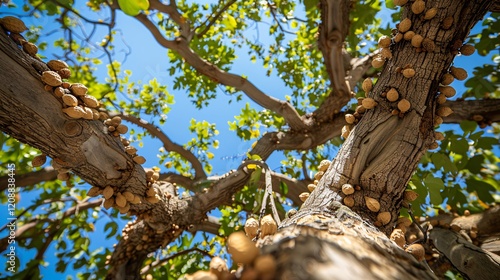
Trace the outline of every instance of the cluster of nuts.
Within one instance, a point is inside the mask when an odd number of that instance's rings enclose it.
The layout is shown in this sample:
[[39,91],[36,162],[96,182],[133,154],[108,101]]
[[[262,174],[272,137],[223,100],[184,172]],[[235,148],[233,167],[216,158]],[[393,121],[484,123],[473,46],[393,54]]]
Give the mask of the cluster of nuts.
[[274,235],[277,231],[277,224],[271,215],[266,215],[261,219],[260,224],[255,218],[250,218],[245,222],[244,229],[246,236],[252,240],[256,240],[259,238],[264,238],[265,236],[269,236]]
[[409,227],[412,225],[412,221],[406,217],[399,217],[397,221],[396,226],[390,235],[390,239],[400,247],[410,254],[414,256],[416,260],[420,262],[420,261],[424,260],[425,255],[425,251],[424,247],[420,244],[414,242],[418,239],[417,235],[408,231]]
[[104,208],[108,209],[111,207],[115,207],[123,214],[128,213],[130,209],[130,204],[138,204],[142,203],[142,199],[140,195],[136,195],[129,191],[119,192],[117,187],[111,186],[107,186],[104,188],[102,188],[95,186],[90,188],[87,194],[90,197],[95,197],[102,194],[105,199],[103,204]]
[[[130,155],[134,161],[135,162],[139,164],[144,164],[147,160],[142,156],[137,155],[137,149],[134,147],[130,145],[130,141],[124,138],[121,138],[121,141],[125,148],[126,153]],[[110,125],[113,123],[118,123],[117,127],[121,121],[121,117],[116,116],[111,119],[108,119],[104,122]]]
[[[57,179],[63,181],[68,181],[70,178],[70,173],[69,169],[62,167],[64,166],[60,163],[61,161],[57,159],[54,159],[51,164],[56,171],[58,172]],[[45,154],[35,156],[32,160],[32,167],[40,167],[46,163],[47,159],[47,155]]]
[[36,55],[38,51],[38,47],[34,44],[28,41],[20,34],[28,29],[23,22],[19,19],[15,17],[11,16],[7,16],[0,19],[0,24],[9,32],[9,36],[17,45],[21,46],[24,51],[29,55],[37,59],[40,59]]
[[218,257],[213,257],[210,262],[209,267],[209,271],[198,271],[191,275],[186,275],[186,280],[218,280],[229,279],[230,274],[226,262],[222,258]]
[[331,161],[327,160],[322,160],[319,165],[318,168],[318,172],[314,175],[314,179],[313,183],[308,185],[307,188],[308,188],[309,192],[308,192],[304,192],[299,195],[300,200],[304,202],[306,201],[309,196],[312,191],[316,188],[319,182],[319,181],[323,176],[331,164]]

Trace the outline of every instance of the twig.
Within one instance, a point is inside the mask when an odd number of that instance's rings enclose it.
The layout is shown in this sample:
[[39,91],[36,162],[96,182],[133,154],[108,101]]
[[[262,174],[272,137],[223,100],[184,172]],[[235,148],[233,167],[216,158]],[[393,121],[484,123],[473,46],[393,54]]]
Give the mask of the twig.
[[[236,0],[231,0],[220,10],[213,16],[210,16],[212,17],[206,19],[200,26],[194,28],[194,30],[196,30],[205,25],[206,24],[207,24],[204,29],[200,32],[195,35],[200,38],[201,37],[205,35],[206,33],[210,28],[217,20],[230,6],[236,2]],[[207,22],[207,21],[209,21],[208,25]],[[210,18],[210,22],[209,20]]]

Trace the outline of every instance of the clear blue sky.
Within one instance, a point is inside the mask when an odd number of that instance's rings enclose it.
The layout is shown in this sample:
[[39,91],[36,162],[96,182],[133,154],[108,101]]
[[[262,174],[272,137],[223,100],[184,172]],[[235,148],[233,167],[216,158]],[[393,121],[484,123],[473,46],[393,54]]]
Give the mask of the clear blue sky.
[[[243,102],[227,104],[231,98],[219,92],[219,98],[210,102],[210,106],[198,111],[187,98],[187,93],[173,91],[171,78],[167,71],[168,65],[167,51],[154,42],[152,37],[138,21],[118,12],[117,27],[123,32],[123,39],[130,47],[132,52],[127,58],[123,65],[123,69],[131,69],[133,73],[132,79],[146,82],[153,78],[157,79],[160,83],[168,85],[168,89],[175,95],[175,104],[168,116],[167,123],[160,128],[174,141],[180,144],[185,143],[194,136],[188,132],[189,121],[193,118],[200,120],[205,120],[216,124],[220,133],[217,137],[220,143],[220,149],[213,151],[215,157],[212,163],[214,167],[213,174],[222,174],[237,167],[252,143],[242,143],[228,128],[227,122],[233,120],[233,116],[239,114],[246,101],[252,102],[245,98]],[[290,94],[279,79],[267,77],[259,64],[252,64],[245,52],[241,52],[231,72],[248,76],[250,80],[265,92],[283,100],[285,95]],[[54,57],[53,52],[61,52],[52,47],[53,41],[63,35],[58,30],[58,25],[52,20],[42,16],[41,18],[22,18],[27,24],[42,25],[43,29],[41,41],[46,41],[50,47],[42,53],[47,57],[46,62]],[[144,147],[138,152],[149,160],[144,166],[158,165],[156,155],[161,144],[158,140],[150,139],[145,141]],[[91,250],[102,246],[109,247],[116,241],[108,241],[101,237],[106,218],[102,218],[96,225],[96,232],[91,235]],[[56,249],[52,246],[46,254],[49,265],[42,270],[46,279],[61,279],[62,275],[55,273],[54,265],[56,261],[54,255]],[[491,62],[491,59],[475,55],[469,58],[458,57],[455,61],[455,65],[468,69],[481,63]],[[276,152],[268,162],[269,166],[273,169],[279,168],[280,152]],[[9,13],[20,15],[26,14],[20,9],[8,9],[2,5],[0,9],[0,14]],[[36,192],[23,196],[20,206],[30,205],[30,198],[36,197]],[[26,258],[24,262],[33,256],[34,252],[20,252],[19,257]],[[455,82],[454,86],[458,92],[463,91],[463,83]],[[107,71],[102,68],[97,73],[103,81]],[[382,13],[381,18],[386,21],[391,21],[389,13]],[[116,59],[121,61],[123,55],[118,53]],[[0,213],[0,219],[4,220],[4,209]],[[74,274],[69,265],[67,274]],[[17,0],[13,1],[21,6],[23,1]],[[0,265],[0,274],[3,270],[4,261]],[[97,35],[94,40],[98,41],[99,37]],[[261,25],[263,31],[266,25]],[[50,35],[51,31],[57,31]]]

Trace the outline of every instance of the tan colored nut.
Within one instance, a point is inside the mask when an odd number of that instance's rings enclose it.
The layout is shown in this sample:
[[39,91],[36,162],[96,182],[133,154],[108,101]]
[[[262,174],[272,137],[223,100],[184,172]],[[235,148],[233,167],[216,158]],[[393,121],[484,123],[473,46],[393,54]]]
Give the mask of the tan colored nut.
[[400,224],[404,226],[405,227],[409,227],[413,222],[407,217],[402,217],[404,216],[400,217],[399,217],[397,221],[397,224],[400,225]]
[[421,0],[417,0],[412,4],[411,9],[414,14],[421,14],[425,9],[425,2]]
[[70,177],[68,172],[59,172],[57,176],[57,179],[62,181],[66,181],[69,180]]
[[71,86],[71,84],[67,82],[63,82],[61,85],[62,88],[69,90],[69,89]]
[[380,54],[383,58],[388,59],[392,59],[393,56],[391,50],[388,48],[382,48],[380,52]]
[[147,161],[146,160],[143,156],[135,156],[134,158],[133,156],[133,161],[137,163],[138,164],[143,164]]
[[322,160],[319,165],[318,168],[319,171],[327,172],[326,171],[329,167],[331,163],[331,161],[329,160]]
[[157,195],[153,196],[149,196],[145,198],[146,201],[153,204],[158,203],[160,200],[159,196]]
[[394,88],[392,88],[387,92],[386,97],[389,100],[387,101],[393,102],[398,100],[399,99],[399,95],[396,89]]
[[265,276],[265,279],[275,279],[275,277],[277,265],[275,258],[271,255],[269,254],[265,254],[267,255],[259,256],[254,262],[254,267],[257,272],[262,276]]
[[384,35],[379,38],[378,43],[379,48],[388,48],[390,46],[391,42],[391,38],[388,36]]
[[85,119],[89,120],[93,120],[94,116],[92,109],[87,107],[82,107],[85,113],[83,117]]
[[442,117],[446,117],[452,114],[453,112],[453,110],[449,107],[444,106],[446,107],[439,107],[437,111],[437,115]]
[[381,68],[385,63],[385,59],[383,58],[379,55],[375,57],[372,61],[372,66],[375,68]]
[[440,104],[444,104],[446,101],[446,96],[444,94],[440,94],[437,98],[437,103]]
[[403,38],[408,41],[409,40],[413,40],[411,39],[415,36],[415,32],[411,31],[409,31],[405,33],[404,34]]
[[114,126],[119,126],[117,125],[121,124],[122,119],[121,118],[120,116],[115,116],[111,119],[111,123],[110,124]]
[[231,255],[232,258],[235,263],[248,264],[252,263],[255,258],[259,255],[259,249],[255,245],[244,233],[240,231],[241,232],[234,232],[228,237],[227,242],[228,251]]
[[414,69],[412,68],[407,68],[402,71],[403,76],[407,78],[409,78],[413,77],[416,73]]
[[372,98],[364,98],[362,102],[362,106],[367,109],[371,109],[375,107],[377,104],[377,102]]
[[475,47],[473,45],[467,44],[465,45],[463,45],[460,49],[460,53],[463,55],[468,56],[472,55],[475,51]]
[[389,212],[380,212],[377,216],[377,221],[381,222],[382,225],[384,225],[388,224],[391,220],[391,213]]
[[32,167],[39,167],[46,163],[47,158],[45,154],[40,154],[42,155],[35,156],[32,161]]
[[12,16],[6,16],[0,19],[0,24],[8,31],[14,33],[21,33],[27,30],[28,29],[25,25],[23,21],[16,17]]
[[450,29],[453,24],[454,20],[452,16],[448,16],[450,17],[447,17],[442,21],[441,26],[442,29],[446,30]]
[[394,37],[394,42],[397,43],[401,41],[404,37],[403,33],[397,33]]
[[405,99],[403,99],[399,101],[397,106],[401,113],[405,113],[406,112],[410,109],[411,105],[409,101]]
[[116,129],[116,127],[112,126],[108,126],[108,131],[110,132],[114,132]]
[[93,96],[85,94],[87,95],[85,95],[80,96],[80,97],[86,106],[90,107],[91,108],[96,108],[100,105],[98,100]]
[[406,4],[408,1],[409,0],[393,0],[393,3],[398,6],[402,6]]
[[127,201],[126,199],[121,193],[117,193],[115,199],[115,203],[120,207],[125,207],[126,203],[127,205]]
[[86,86],[80,83],[75,83],[71,85],[70,89],[73,93],[74,94],[78,96],[82,96],[86,94],[88,90]]
[[408,18],[406,18],[400,22],[398,28],[398,30],[402,33],[404,33],[410,30],[412,23],[410,19]]
[[93,114],[93,120],[99,120],[100,117],[99,112],[100,111],[95,110],[97,109],[91,108],[91,110]]
[[228,272],[228,268],[226,262],[221,258],[216,256],[211,259],[209,266],[210,272],[216,275],[217,279],[222,279],[224,272]]
[[63,112],[67,115],[72,118],[77,119],[83,118],[84,114],[85,116],[85,111],[80,107],[76,106],[78,107],[70,107],[62,109]]
[[428,38],[425,38],[422,43],[422,46],[425,51],[430,52],[434,52],[436,47],[435,46],[434,41]]
[[413,36],[411,40],[411,43],[413,47],[418,48],[422,46],[422,43],[424,39],[422,35],[417,34]]
[[70,78],[71,74],[71,70],[68,68],[64,68],[57,71],[57,72],[61,77],[62,79],[66,79]]
[[445,73],[445,75],[444,73],[441,79],[441,84],[444,85],[449,85],[454,81],[454,77],[453,75],[449,73]]
[[102,193],[101,189],[99,187],[93,186],[95,187],[90,188],[88,192],[87,191],[87,196],[91,197],[95,197]]
[[26,42],[22,42],[22,46],[24,51],[28,54],[33,57],[36,56],[36,55],[38,51],[38,47],[34,44],[30,42],[24,41]]
[[344,125],[346,126],[343,126],[341,136],[345,139],[349,136],[350,132],[350,129],[348,125]]
[[342,187],[342,191],[345,195],[349,195],[354,193],[355,191],[354,187],[350,184],[343,184]]
[[206,271],[200,270],[190,275],[186,275],[185,278],[187,280],[217,280],[218,278],[216,275],[209,271]]
[[434,126],[436,127],[443,123],[443,121],[442,117],[438,116],[435,116],[434,119]]
[[380,209],[380,205],[379,201],[371,197],[365,196],[365,202],[368,209],[373,212],[378,212]]
[[435,131],[434,133],[434,137],[437,141],[441,141],[445,139],[445,137],[443,133]]
[[356,120],[357,119],[353,116],[355,115],[350,114],[346,114],[345,117],[345,121],[349,124],[353,124]]
[[112,187],[110,186],[106,186],[103,191],[102,193],[105,199],[108,199],[112,197],[114,193],[114,191]]
[[108,114],[104,112],[99,112],[99,120],[103,120],[103,121],[109,118]]
[[56,72],[52,71],[44,71],[42,74],[41,80],[46,84],[54,87],[59,86],[62,84],[62,80],[60,76]]
[[413,244],[409,246],[404,250],[414,256],[417,261],[423,261],[425,257],[425,251],[424,247],[420,244]]
[[130,202],[134,201],[135,197],[136,196],[132,193],[128,191],[123,192],[122,194],[128,202]]
[[[60,87],[56,87],[53,92],[56,97],[63,98],[61,97],[65,94],[67,94],[65,90],[63,89],[65,88]],[[47,84],[46,86],[48,86]]]
[[141,196],[136,195],[135,194],[134,199],[131,203],[132,204],[140,204],[142,203],[141,198]]
[[115,204],[115,199],[112,197],[108,198],[110,199],[105,199],[104,204],[103,202],[103,206],[105,209],[109,209],[109,208],[114,206]]
[[257,235],[258,230],[259,228],[259,224],[257,220],[253,218],[249,218],[245,223],[244,228],[246,235],[253,240]]
[[310,194],[308,192],[304,192],[299,195],[299,199],[303,202],[305,202],[308,198]]
[[125,146],[125,150],[129,155],[133,155],[136,154],[137,150],[135,147],[131,146],[127,146],[126,148]]
[[451,97],[455,96],[456,92],[456,91],[453,87],[449,86],[440,86],[439,89],[440,93],[447,97]]
[[410,190],[406,190],[404,193],[403,198],[405,201],[412,202],[417,199],[419,195],[414,191]]
[[119,207],[117,207],[120,213],[123,214],[127,214],[130,209],[130,205],[129,203],[125,203],[127,204],[123,207],[117,206]]
[[467,72],[465,69],[452,66],[450,68],[450,73],[458,80],[465,80],[468,76]]
[[315,191],[313,190],[318,186],[314,184],[308,184],[307,189],[308,187],[309,192]]
[[74,107],[78,105],[78,101],[76,97],[74,95],[68,94],[63,94],[61,98],[62,98],[63,103],[68,106]]
[[324,175],[324,171],[318,171],[314,176],[314,177],[316,180],[320,180],[323,176]]
[[156,191],[154,187],[152,187],[156,185],[157,184],[153,184],[151,187],[146,190],[146,194],[148,197],[152,197],[156,195]]
[[403,248],[406,242],[405,236],[403,230],[397,228],[393,230],[390,236],[390,239],[394,242],[400,247]]
[[50,69],[54,71],[58,71],[65,68],[69,68],[68,64],[65,62],[61,60],[50,60],[47,64],[47,65]]
[[435,17],[437,13],[438,9],[435,7],[432,8],[426,11],[425,15],[424,16],[424,20],[429,20]]
[[428,149],[431,150],[437,149],[439,146],[439,144],[438,143],[434,141],[435,142],[433,142],[430,144]]
[[343,202],[345,206],[352,208],[354,206],[355,202],[353,197],[351,196],[353,195],[349,195],[345,197],[344,196]]
[[362,86],[363,91],[368,92],[370,92],[371,91],[373,87],[373,83],[371,78],[367,78],[363,81]]
[[120,134],[124,134],[128,132],[128,127],[125,125],[121,124],[116,127],[116,132],[117,130]]

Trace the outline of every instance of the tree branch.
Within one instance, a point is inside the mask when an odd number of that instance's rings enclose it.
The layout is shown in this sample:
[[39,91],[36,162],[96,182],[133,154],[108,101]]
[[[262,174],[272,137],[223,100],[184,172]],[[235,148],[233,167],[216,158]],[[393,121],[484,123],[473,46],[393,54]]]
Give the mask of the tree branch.
[[474,120],[480,122],[484,122],[487,124],[491,124],[491,122],[500,122],[500,99],[482,99],[480,100],[466,100],[448,101],[443,105],[449,107],[453,110],[453,114],[447,117],[443,118],[445,123],[459,123],[464,120]]
[[203,37],[210,28],[210,27],[214,25],[215,23],[219,18],[230,6],[236,2],[236,0],[231,0],[225,4],[216,14],[206,19],[206,21],[202,24],[194,29],[195,31],[203,26],[204,26],[204,29],[200,32],[195,35],[199,38]]
[[[57,179],[58,172],[52,167],[48,166],[36,171],[23,174],[16,174],[15,178],[16,180],[16,187],[21,187],[30,186],[46,181],[52,181]],[[0,193],[7,189],[9,176],[2,176],[0,179]]]

